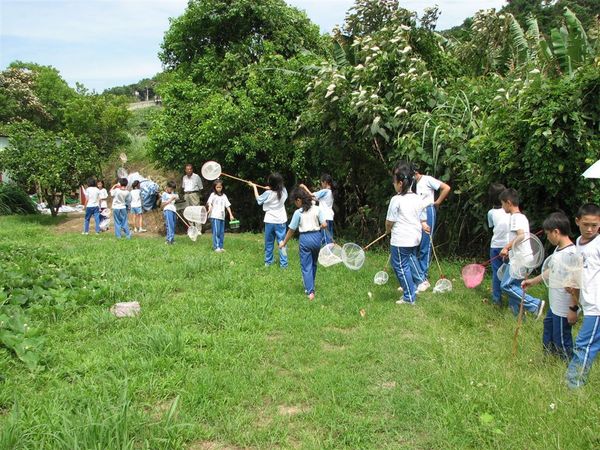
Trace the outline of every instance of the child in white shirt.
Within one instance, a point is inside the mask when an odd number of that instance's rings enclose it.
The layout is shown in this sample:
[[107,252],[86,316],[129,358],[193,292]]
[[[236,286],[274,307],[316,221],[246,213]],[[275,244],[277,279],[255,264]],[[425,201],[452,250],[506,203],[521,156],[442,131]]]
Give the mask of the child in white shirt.
[[487,218],[489,228],[493,230],[493,235],[490,244],[490,251],[489,255],[492,272],[492,300],[495,305],[501,306],[501,281],[497,275],[498,270],[503,263],[502,259],[499,256],[502,249],[508,242],[510,215],[503,209],[498,195],[507,188],[501,183],[493,183],[488,190],[489,197],[492,204],[493,208],[488,211]]
[[[572,327],[567,318],[572,301],[571,293],[564,287],[555,287],[549,286],[549,308],[545,318],[542,343],[546,352],[557,356],[568,361],[572,356],[573,352]],[[570,226],[569,219],[563,212],[556,212],[547,217],[543,224],[543,228],[547,238],[556,248],[552,256],[556,264],[559,264],[560,259],[568,255],[576,253],[577,249],[570,238]],[[553,276],[545,273],[522,282],[522,287],[525,288],[542,282],[543,277]]]
[[223,184],[222,180],[218,179],[213,182],[212,191],[207,202],[208,209],[207,213],[211,221],[212,226],[213,248],[214,252],[224,252],[224,247],[225,212],[226,209],[229,214],[230,221],[235,219],[230,208],[231,204],[227,196],[223,191]]
[[430,203],[430,199],[422,197],[411,191],[414,180],[414,173],[410,165],[406,163],[400,163],[393,172],[393,186],[397,193],[390,201],[386,218],[386,232],[391,233],[390,250],[391,256],[390,261],[403,291],[403,299],[398,300],[396,304],[415,304],[417,292],[423,292],[424,278],[420,270],[417,254],[423,231],[429,232],[425,210]]
[[[499,196],[503,209],[510,214],[509,231],[509,242],[499,253],[504,257],[509,256],[509,260],[508,267],[505,271],[501,284],[502,291],[508,295],[509,299],[509,306],[515,316],[518,315],[522,298],[524,308],[535,315],[539,319],[542,314],[545,302],[528,294],[524,294],[521,284],[523,279],[511,278],[510,258],[514,258],[527,259],[532,257],[531,250],[531,246],[527,243],[520,245],[519,244],[529,239],[530,235],[529,223],[527,217],[521,213],[519,207],[520,201],[519,196],[516,190],[510,188],[503,191]],[[517,251],[522,252],[522,254],[516,254]]]
[[177,193],[174,192],[176,188],[176,183],[173,181],[168,181],[165,190],[161,196],[161,204],[165,221],[166,231],[166,244],[172,245],[174,242],[176,219],[176,208],[175,203],[179,197]]
[[131,198],[131,212],[133,215],[134,232],[145,232],[147,231],[143,228],[143,218],[142,203],[140,185],[140,180],[136,180],[132,183]]
[[319,207],[323,213],[323,216],[327,222],[327,229],[323,230],[322,245],[328,244],[333,242],[334,222],[334,212],[333,210],[334,198],[333,194],[334,184],[332,177],[328,174],[323,174],[320,179],[321,189],[313,193],[304,184],[300,184],[299,187],[303,189],[316,200],[319,201]]
[[299,251],[301,270],[305,292],[311,302],[315,297],[315,281],[317,269],[318,256],[321,246],[321,230],[327,227],[327,223],[322,210],[312,203],[312,197],[303,189],[299,187],[292,192],[291,197],[297,209],[294,213],[285,237],[279,244],[280,250],[284,249],[287,243],[298,229],[300,233],[299,244]]
[[[582,255],[583,259],[582,281],[579,293],[579,302],[583,311],[584,318],[573,349],[573,357],[568,367],[567,374],[567,385],[571,388],[577,388],[582,386],[586,383],[588,375],[594,360],[600,350],[600,239],[597,234],[600,227],[600,207],[593,204],[586,204],[579,208],[576,219],[576,223],[579,228],[581,235],[576,242],[578,252]],[[568,321],[572,324],[576,322],[579,306],[575,303],[569,308]]]
[[[269,266],[273,264],[274,258],[274,241],[281,242],[285,237],[286,232],[287,214],[285,208],[285,202],[288,196],[282,176],[276,172],[269,175],[268,182],[268,189],[260,195],[258,194],[257,187],[254,183],[248,183],[253,189],[257,203],[262,206],[265,213],[264,219],[265,227],[265,266]],[[281,268],[287,268],[288,262],[286,252],[279,248],[279,263]]]
[[115,236],[120,240],[122,230],[123,230],[127,239],[131,239],[131,233],[128,224],[128,215],[127,211],[131,203],[131,195],[127,189],[128,181],[126,178],[121,178],[118,183],[117,183],[111,188],[110,193],[113,199],[112,204],[113,216],[115,227]]
[[95,178],[89,178],[87,181],[88,186],[85,191],[85,213],[83,235],[89,235],[89,225],[91,217],[94,217],[96,235],[100,232],[100,209],[99,205],[100,199],[100,191],[97,187]]

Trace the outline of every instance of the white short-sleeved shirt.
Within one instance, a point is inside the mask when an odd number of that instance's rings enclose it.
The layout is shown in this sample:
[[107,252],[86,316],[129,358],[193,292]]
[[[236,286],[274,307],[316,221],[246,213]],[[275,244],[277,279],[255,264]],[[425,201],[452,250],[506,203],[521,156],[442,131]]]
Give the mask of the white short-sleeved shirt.
[[99,206],[99,202],[100,196],[99,198],[100,191],[97,187],[93,186],[89,186],[85,191],[85,195],[87,200],[86,207],[97,207]]
[[435,201],[435,192],[438,191],[441,185],[441,181],[427,175],[422,175],[417,183],[417,192],[421,197],[429,202],[429,204],[433,204]]
[[137,207],[141,207],[142,205],[141,197],[141,193],[140,189],[134,189],[130,192],[131,196],[131,206],[132,208]]
[[[169,194],[168,192],[163,192],[161,195],[161,200],[162,202],[166,202],[172,199],[176,199],[178,198],[178,194],[174,193]],[[163,210],[166,210],[176,212],[176,207],[174,202],[172,202],[164,207]]]
[[325,220],[333,221],[334,219],[333,203],[334,203],[333,195],[331,189],[324,188],[314,193],[315,198],[319,201],[319,206],[323,213]]
[[200,176],[193,172],[191,176],[184,175],[182,179],[182,186],[185,193],[196,192],[202,190],[203,186]]
[[300,233],[315,231],[319,231],[321,229],[320,224],[325,221],[322,209],[314,205],[307,211],[305,213],[302,208],[296,210],[293,215],[289,225],[290,229],[294,230],[298,229]]
[[494,208],[489,210],[487,216],[489,228],[493,229],[493,235],[490,244],[490,248],[502,248],[508,244],[509,240],[509,235],[510,213],[505,212],[503,208]]
[[404,195],[395,195],[390,201],[387,213],[386,220],[394,222],[391,232],[391,245],[398,247],[414,247],[420,244],[422,233],[422,226],[421,221],[426,219],[425,208],[431,204],[429,200],[411,192]]
[[213,192],[209,197],[207,203],[211,208],[210,214],[210,218],[213,218],[223,220],[225,219],[225,210],[231,206],[231,205],[226,194],[219,195]]
[[529,261],[533,260],[533,254],[530,241],[530,232],[528,219],[525,215],[519,212],[517,213],[510,214],[509,223],[509,242],[512,242],[517,236],[517,231],[522,229],[524,234],[523,241],[516,246],[513,246],[509,253],[509,260],[518,259],[522,263],[526,263]]
[[108,198],[108,193],[106,189],[104,188],[103,188],[99,190],[100,207],[102,208],[106,208],[108,207],[106,199]]
[[278,198],[277,191],[267,190],[257,198],[257,203],[263,207],[263,211],[265,211],[264,222],[269,223],[279,224],[287,222],[287,214],[285,208],[285,202],[288,196],[287,190],[284,187],[281,193],[281,198]]
[[119,189],[117,188],[110,191],[112,198],[113,196],[112,208],[113,210],[124,209],[131,203],[131,195],[129,191],[125,189]]
[[[564,288],[548,288],[549,296],[550,308],[555,315],[562,317],[567,317],[571,303],[571,294]],[[553,254],[553,258],[559,258],[563,255],[565,255],[577,253],[577,249],[575,245],[570,245],[561,249],[560,250],[557,246]]]
[[580,302],[585,316],[593,316],[600,315],[600,237],[598,237],[585,244],[580,244],[581,236],[576,240],[577,249],[583,258],[582,286],[580,292]]

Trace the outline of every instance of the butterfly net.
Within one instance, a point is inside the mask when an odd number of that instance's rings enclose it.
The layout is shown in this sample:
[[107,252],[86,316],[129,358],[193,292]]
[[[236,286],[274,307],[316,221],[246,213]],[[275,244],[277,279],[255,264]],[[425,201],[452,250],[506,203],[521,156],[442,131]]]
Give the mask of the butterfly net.
[[188,206],[184,209],[183,214],[184,218],[190,222],[196,223],[205,224],[207,220],[207,209],[203,206]]
[[321,248],[319,253],[318,260],[319,264],[325,267],[329,267],[342,262],[342,249],[338,244],[330,243]]
[[462,268],[461,275],[462,279],[466,287],[470,289],[474,288],[480,285],[483,280],[485,273],[485,267],[481,264],[470,264]]
[[433,289],[434,294],[435,293],[444,293],[451,292],[452,290],[452,284],[450,280],[446,278],[440,278],[436,283]]
[[197,240],[199,233],[199,231],[197,227],[193,225],[191,225],[188,229],[187,233],[189,238],[193,241],[195,242]]
[[365,259],[365,254],[363,249],[359,245],[352,243],[346,243],[342,248],[342,261],[345,265],[347,267],[352,270],[359,270],[363,266]]
[[581,254],[572,253],[556,252],[547,258],[542,266],[542,278],[548,288],[581,288],[583,261]]
[[201,173],[204,178],[208,180],[214,180],[218,178],[221,174],[221,165],[215,161],[208,161],[202,166]]
[[377,285],[383,285],[387,283],[389,279],[389,274],[385,271],[380,271],[375,274],[374,279],[374,283]]
[[524,239],[514,245],[509,253],[510,269],[510,276],[514,279],[524,279],[535,269],[541,265],[544,260],[544,250],[543,245],[537,236],[530,234],[532,235],[526,235]]

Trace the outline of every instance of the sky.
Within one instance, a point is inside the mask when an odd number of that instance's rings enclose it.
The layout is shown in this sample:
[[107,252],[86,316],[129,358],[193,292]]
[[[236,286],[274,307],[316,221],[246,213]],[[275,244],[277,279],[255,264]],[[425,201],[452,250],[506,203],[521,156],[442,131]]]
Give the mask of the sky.
[[[185,10],[188,0],[0,0],[0,71],[16,60],[52,66],[60,71],[62,77],[72,86],[77,82],[84,84],[88,89],[100,92],[109,87],[131,84],[154,75],[162,70],[158,54],[164,33],[169,28],[169,18],[179,17]],[[505,0],[401,0],[401,6],[421,14],[424,8],[437,4],[442,12],[436,29],[443,30],[462,23],[465,18],[471,16],[479,9],[499,8],[506,4]],[[329,32],[337,24],[342,25],[347,11],[353,6],[355,0],[287,0],[288,4],[305,11],[310,19],[320,26],[322,32]]]

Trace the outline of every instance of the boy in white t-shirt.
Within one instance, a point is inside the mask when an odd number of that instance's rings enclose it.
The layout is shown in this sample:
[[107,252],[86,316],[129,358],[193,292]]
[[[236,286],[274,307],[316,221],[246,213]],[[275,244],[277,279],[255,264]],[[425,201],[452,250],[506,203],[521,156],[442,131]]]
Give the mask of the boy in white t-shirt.
[[113,198],[112,203],[113,216],[115,228],[115,236],[120,240],[122,231],[124,232],[127,239],[131,239],[131,234],[128,222],[128,211],[127,211],[131,204],[131,195],[127,188],[128,182],[127,178],[121,178],[110,190],[111,197]]
[[[600,227],[600,207],[594,204],[584,204],[578,211],[576,218],[576,223],[582,235],[576,241],[577,249],[583,258],[582,283],[579,292],[579,301],[584,317],[573,351],[573,355],[566,374],[567,384],[570,388],[578,388],[585,384],[592,364],[600,349],[600,239],[597,234]],[[569,309],[568,318],[570,324],[575,323],[579,307],[575,302]]]
[[[427,224],[430,231],[428,232],[423,231],[418,253],[418,259],[421,273],[425,279],[425,286],[429,287],[428,276],[431,259],[431,250],[432,240],[437,218],[437,210],[450,193],[451,187],[445,183],[428,175],[424,175],[420,173],[416,165],[413,162],[412,167],[415,173],[416,189],[416,193],[430,205],[426,208]],[[435,193],[439,191],[439,196],[435,199]]]
[[[567,318],[569,309],[573,302],[571,291],[563,287],[549,287],[549,306],[547,314],[544,320],[543,337],[542,341],[544,349],[550,354],[556,355],[565,360],[569,360],[572,356],[573,352],[572,327]],[[542,224],[547,238],[556,247],[552,257],[557,266],[561,259],[578,251],[569,236],[571,232],[569,219],[563,212],[557,212],[549,215]],[[551,278],[551,274],[541,274],[533,278],[524,280],[521,285],[524,289],[542,282],[544,276]]]
[[[515,251],[526,251],[531,248],[530,245],[521,245],[515,250],[515,244],[519,244],[530,238],[530,234],[529,223],[527,217],[521,213],[519,207],[520,201],[519,196],[516,190],[510,188],[503,191],[499,196],[503,209],[510,214],[509,231],[509,242],[499,253],[504,257],[515,257],[526,258],[531,255],[525,253],[521,254],[514,254]],[[511,277],[510,260],[504,274],[501,284],[502,291],[508,295],[509,299],[509,306],[515,315],[518,315],[521,301],[523,297],[523,305],[526,310],[534,314],[536,318],[540,318],[542,314],[545,302],[524,292],[521,286],[522,279],[516,279]]]
[[87,181],[88,186],[85,191],[85,213],[83,235],[89,235],[89,225],[91,217],[94,217],[96,235],[100,232],[100,192],[96,185],[96,180],[90,177]]
[[489,228],[493,230],[493,233],[490,244],[490,251],[489,255],[492,272],[492,300],[495,305],[501,306],[501,281],[497,275],[498,270],[503,263],[502,259],[499,256],[502,249],[508,242],[510,215],[503,209],[498,195],[507,188],[501,183],[492,183],[488,191],[489,198],[493,208],[488,211],[487,218]]

